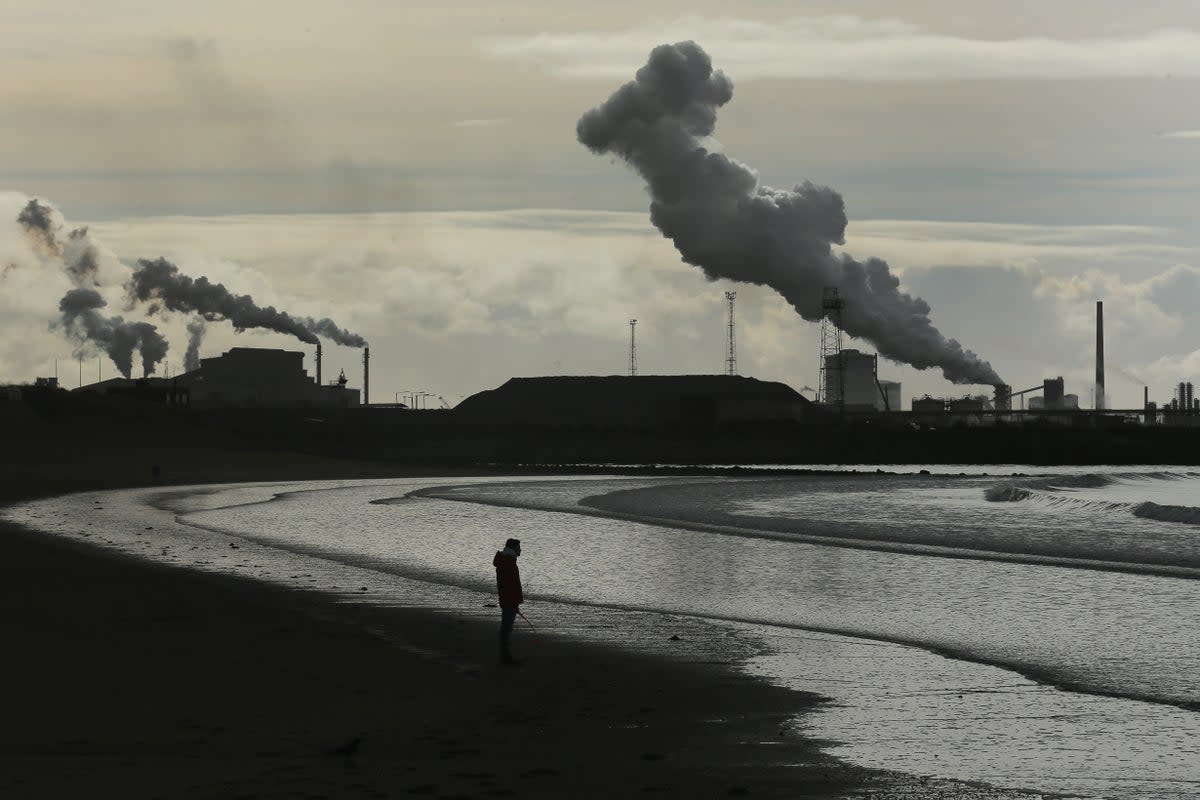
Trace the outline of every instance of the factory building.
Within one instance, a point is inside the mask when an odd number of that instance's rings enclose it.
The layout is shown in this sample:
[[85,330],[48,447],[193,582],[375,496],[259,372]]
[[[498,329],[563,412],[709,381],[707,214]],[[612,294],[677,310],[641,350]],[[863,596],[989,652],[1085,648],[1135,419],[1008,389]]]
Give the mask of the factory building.
[[1043,407],[1046,409],[1059,409],[1063,407],[1064,389],[1064,379],[1060,376],[1056,378],[1048,378],[1043,380]]
[[1071,410],[1076,410],[1080,408],[1078,395],[1065,393],[1064,388],[1065,384],[1063,377],[1059,376],[1054,378],[1047,378],[1042,381],[1042,397],[1031,397],[1028,402],[1028,409],[1032,411]]
[[1058,400],[1056,405],[1052,406],[1047,405],[1043,397],[1032,397],[1028,402],[1028,409],[1032,411],[1063,410],[1080,410],[1078,394],[1065,394]]
[[191,408],[255,407],[272,408],[305,407],[321,408],[356,407],[360,404],[359,390],[347,388],[344,376],[331,385],[318,385],[303,368],[304,352],[256,348],[233,348],[221,356],[202,359],[200,369],[180,375],[175,381],[189,391]]
[[826,385],[827,391],[826,404],[833,406],[840,406],[844,392],[844,407],[850,410],[889,410],[898,411],[902,409],[901,386],[899,382],[878,380],[878,355],[845,348],[838,354],[825,356]]
[[982,397],[967,397],[952,399],[948,402],[948,410],[953,413],[960,414],[982,413],[985,409],[985,402]]
[[200,368],[171,378],[113,379],[83,387],[77,391],[89,391],[114,397],[133,398],[174,406],[198,409],[233,408],[344,408],[360,406],[359,391],[347,387],[344,375],[331,385],[318,385],[303,368],[304,353],[264,348],[233,348],[221,356],[202,359]]
[[691,376],[575,376],[512,378],[497,389],[480,392],[460,402],[452,412],[457,420],[474,423],[532,425],[644,427],[756,422],[811,421],[819,415],[811,402],[785,384],[732,375],[695,375]]
[[941,413],[947,410],[947,404],[944,399],[936,398],[927,395],[921,398],[914,398],[912,401],[912,411],[919,413]]

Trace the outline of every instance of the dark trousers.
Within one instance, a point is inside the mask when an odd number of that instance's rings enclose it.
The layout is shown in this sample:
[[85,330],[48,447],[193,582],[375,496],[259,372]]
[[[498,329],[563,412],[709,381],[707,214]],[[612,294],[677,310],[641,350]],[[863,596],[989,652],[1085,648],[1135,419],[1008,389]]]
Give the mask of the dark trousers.
[[511,635],[518,610],[518,606],[513,605],[511,606],[501,606],[501,621],[499,641],[500,643],[500,656],[502,660],[508,660],[512,658],[510,646]]

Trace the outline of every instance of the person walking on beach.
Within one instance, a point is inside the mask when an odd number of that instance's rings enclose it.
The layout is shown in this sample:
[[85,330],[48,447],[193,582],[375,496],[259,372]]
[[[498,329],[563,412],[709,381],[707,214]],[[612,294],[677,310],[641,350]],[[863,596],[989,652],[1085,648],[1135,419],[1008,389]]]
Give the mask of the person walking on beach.
[[515,664],[520,663],[512,656],[510,646],[511,634],[520,605],[523,601],[523,593],[517,561],[521,551],[521,544],[519,540],[510,538],[505,543],[504,548],[496,553],[493,560],[496,572],[499,603],[501,610],[500,645],[500,663],[505,664]]

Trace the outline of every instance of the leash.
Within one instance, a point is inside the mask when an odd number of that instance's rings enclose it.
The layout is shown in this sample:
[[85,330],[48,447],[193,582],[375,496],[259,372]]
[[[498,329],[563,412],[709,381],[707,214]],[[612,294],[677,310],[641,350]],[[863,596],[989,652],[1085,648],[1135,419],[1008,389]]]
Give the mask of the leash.
[[536,629],[524,614],[518,608],[517,613],[529,626],[532,629],[536,630]]

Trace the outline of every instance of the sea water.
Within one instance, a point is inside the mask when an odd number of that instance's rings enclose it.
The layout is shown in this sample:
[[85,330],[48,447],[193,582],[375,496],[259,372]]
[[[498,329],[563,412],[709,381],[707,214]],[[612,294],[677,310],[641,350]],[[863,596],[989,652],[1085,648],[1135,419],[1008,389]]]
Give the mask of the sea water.
[[[490,554],[510,535],[523,539],[522,568],[531,602],[527,612],[561,633],[669,654],[740,662],[755,675],[831,698],[820,713],[796,721],[843,758],[867,766],[1114,799],[1200,797],[1200,760],[1193,756],[1200,727],[1200,508],[1200,474],[1167,468],[1043,469],[991,467],[961,475],[867,474],[742,477],[405,480],[97,493],[26,504],[7,513],[16,521],[164,560],[395,604],[422,605],[478,615],[494,590]],[[664,626],[698,619],[711,621],[667,646]]]

